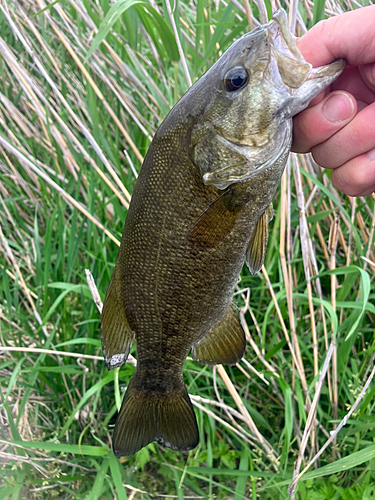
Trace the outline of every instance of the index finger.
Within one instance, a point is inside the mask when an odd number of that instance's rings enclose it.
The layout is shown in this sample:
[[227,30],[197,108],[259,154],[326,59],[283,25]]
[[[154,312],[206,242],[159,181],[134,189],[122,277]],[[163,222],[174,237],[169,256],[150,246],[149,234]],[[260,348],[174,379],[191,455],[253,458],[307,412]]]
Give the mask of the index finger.
[[302,37],[297,42],[298,47],[305,59],[315,67],[328,64],[338,58],[342,58],[346,59],[349,65],[357,66],[375,62],[375,4],[367,7],[361,8],[320,22],[313,27]]

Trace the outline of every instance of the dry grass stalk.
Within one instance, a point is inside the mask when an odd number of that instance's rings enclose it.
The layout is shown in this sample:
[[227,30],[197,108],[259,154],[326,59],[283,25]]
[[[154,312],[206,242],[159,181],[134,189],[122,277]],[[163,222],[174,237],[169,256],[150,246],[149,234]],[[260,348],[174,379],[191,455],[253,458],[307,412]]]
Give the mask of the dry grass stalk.
[[244,10],[245,8],[246,15],[248,22],[249,27],[249,31],[251,31],[254,29],[254,25],[252,19],[252,15],[251,8],[249,2],[249,0],[243,0]]
[[298,0],[290,0],[289,6],[288,17],[288,23],[290,32],[294,35],[295,33],[296,28],[296,24],[298,9]]
[[[294,491],[296,487],[299,480],[306,471],[315,463],[325,450],[336,438],[341,429],[345,426],[347,422],[358,406],[360,402],[363,398],[367,390],[375,375],[375,366],[374,366],[364,386],[356,400],[350,410],[341,421],[336,430],[332,431],[330,437],[318,452],[307,465],[298,475],[294,473],[293,481],[290,486],[289,492]],[[293,497],[290,499],[293,500]]]
[[104,360],[103,356],[88,355],[77,353],[65,351],[52,350],[48,349],[29,347],[17,347],[0,345],[0,352],[18,352],[33,353],[48,354],[58,356],[64,356],[77,358],[97,360],[98,361],[102,361]]
[[295,500],[295,490],[297,485],[300,469],[310,434],[314,431],[316,425],[315,420],[317,407],[323,384],[324,379],[334,350],[334,346],[332,343],[329,349],[318,381],[316,385],[315,394],[308,415],[302,440],[299,451],[297,460],[295,464],[292,483],[288,490],[289,495],[291,496],[291,500]]
[[268,18],[267,9],[264,0],[256,0],[257,5],[259,10],[261,23],[264,24],[268,22]]
[[[332,405],[333,419],[336,420],[338,415],[338,390],[337,367],[337,344],[336,333],[333,324],[331,324],[331,340],[334,347],[332,362],[332,374],[333,396]],[[330,255],[330,267],[331,271],[334,271],[336,267],[336,256],[338,240],[338,234],[339,220],[335,212],[335,217],[330,229],[328,247]],[[336,299],[337,279],[335,274],[331,274],[331,304],[334,311],[336,311]],[[334,423],[332,428],[336,429],[336,424]]]
[[302,186],[301,176],[297,162],[296,154],[292,154],[292,160],[294,177],[298,201],[298,207],[300,211],[300,234],[302,254],[304,264],[304,268],[307,287],[308,301],[310,313],[310,321],[312,334],[314,365],[314,377],[316,377],[318,373],[318,349],[315,316],[315,312],[313,304],[313,298],[311,282],[311,277],[309,264],[310,258],[310,238],[306,216],[304,196]]
[[[15,58],[6,48],[5,44],[0,44],[0,49],[3,48],[3,54],[13,72],[27,93],[40,117],[43,125],[46,121],[46,116],[41,102],[47,106],[54,118],[62,128],[69,138],[82,153],[95,170],[117,196],[125,207],[128,208],[130,199],[130,195],[89,131],[73,110],[61,93],[40,60],[13,21],[6,13],[1,4],[0,8],[6,16],[10,24],[27,51],[30,55],[46,80],[50,85],[52,89],[81,131],[93,147],[95,151],[115,180],[120,189],[125,194],[125,199],[103,172],[99,169],[86,151],[85,151],[80,142],[71,132],[56,110],[46,100],[40,89],[33,85],[33,81],[27,74],[26,70],[19,65]],[[56,126],[52,125],[50,128],[52,134],[62,150],[67,161],[66,166],[73,166],[74,162],[70,153],[66,146],[66,143]],[[27,19],[26,15],[20,7],[20,11],[25,19]],[[71,170],[77,181],[77,176],[73,167]],[[44,134],[48,137],[46,130]]]
[[188,87],[192,87],[192,81],[189,72],[185,57],[185,55],[182,48],[177,29],[173,13],[170,4],[169,0],[165,0],[167,10],[170,20],[175,38],[178,50],[180,56],[184,71]]
[[192,402],[197,408],[201,410],[208,415],[213,418],[222,425],[230,430],[246,442],[257,449],[262,453],[264,452],[258,444],[258,440],[253,438],[255,437],[245,433],[241,427],[239,431],[239,429],[231,425],[221,418],[219,417],[213,412],[196,401],[193,396]]
[[100,229],[113,241],[120,247],[120,241],[116,238],[93,216],[89,212],[81,203],[77,201],[70,195],[65,191],[46,174],[38,168],[27,158],[18,151],[7,141],[0,135],[0,144],[15,155],[21,163],[25,163],[36,173],[42,178],[72,205],[78,209],[81,212],[92,222]]
[[233,383],[222,365],[217,365],[216,369],[226,386],[238,408],[240,412],[243,416],[247,424],[257,440],[265,451],[268,457],[275,466],[277,466],[278,461],[275,450],[271,446],[262,435],[259,431],[242,400],[235,388]]
[[276,370],[264,357],[255,341],[253,339],[246,321],[245,316],[246,312],[249,311],[252,317],[254,324],[258,331],[259,336],[261,339],[261,332],[258,325],[254,314],[249,305],[250,291],[251,290],[247,289],[248,293],[245,295],[242,290],[241,294],[244,301],[245,305],[240,311],[240,318],[241,324],[245,332],[246,338],[255,353],[267,370],[271,372],[274,377],[278,378],[279,376]]
[[266,269],[263,265],[262,267],[262,272],[264,276],[267,286],[269,289],[273,302],[275,306],[276,312],[282,326],[282,329],[289,348],[293,358],[293,360],[296,365],[301,377],[301,368],[297,360],[295,352],[290,340],[289,334],[284,321],[278,302],[271,283]]
[[[280,257],[286,293],[291,336],[292,340],[292,345],[298,360],[299,371],[301,378],[303,388],[307,396],[307,386],[305,372],[299,345],[298,338],[296,334],[294,309],[293,300],[293,288],[290,257],[291,255],[291,235],[290,212],[290,163],[288,162],[286,169],[282,177],[281,184],[281,194],[280,201],[281,207],[280,230]],[[294,387],[295,379],[295,364],[293,359],[293,379],[292,387]],[[288,259],[286,261],[285,250],[286,243],[286,251]]]

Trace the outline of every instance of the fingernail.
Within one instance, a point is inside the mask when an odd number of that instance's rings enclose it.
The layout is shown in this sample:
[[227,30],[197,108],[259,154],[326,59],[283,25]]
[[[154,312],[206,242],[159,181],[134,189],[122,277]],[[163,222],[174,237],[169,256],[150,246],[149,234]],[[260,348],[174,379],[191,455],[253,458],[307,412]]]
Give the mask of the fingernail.
[[349,118],[352,114],[354,109],[353,104],[349,97],[343,93],[334,93],[328,98],[323,107],[323,113],[328,120],[332,122],[338,122],[343,121]]
[[367,156],[372,160],[375,160],[375,148],[367,152]]

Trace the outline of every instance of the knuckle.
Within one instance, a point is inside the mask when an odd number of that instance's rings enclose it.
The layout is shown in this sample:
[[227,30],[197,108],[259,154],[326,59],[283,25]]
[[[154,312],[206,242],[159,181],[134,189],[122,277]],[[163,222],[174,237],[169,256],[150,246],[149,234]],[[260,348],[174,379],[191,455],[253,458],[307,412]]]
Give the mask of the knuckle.
[[312,148],[311,151],[314,159],[317,164],[324,168],[332,168],[338,166],[335,162],[335,155],[330,147],[325,144],[321,144],[317,146]]
[[364,132],[363,127],[359,126],[357,126],[354,122],[350,128],[350,134],[347,134],[347,148],[349,149],[353,149],[353,148],[357,149],[362,143],[364,139]]
[[329,30],[329,24],[330,24],[327,19],[325,19],[320,21],[314,26],[314,30],[318,31],[317,32],[317,34],[323,35],[327,30],[327,27]]
[[352,162],[335,169],[332,173],[331,178],[333,184],[336,188],[350,196],[357,196],[369,189],[370,186],[374,183],[374,179],[368,175],[368,169],[364,167],[366,166],[359,156]]
[[342,168],[337,168],[332,172],[331,176],[331,180],[334,187],[339,190],[348,194],[347,189],[348,181],[347,183],[346,177],[343,176],[342,172]]

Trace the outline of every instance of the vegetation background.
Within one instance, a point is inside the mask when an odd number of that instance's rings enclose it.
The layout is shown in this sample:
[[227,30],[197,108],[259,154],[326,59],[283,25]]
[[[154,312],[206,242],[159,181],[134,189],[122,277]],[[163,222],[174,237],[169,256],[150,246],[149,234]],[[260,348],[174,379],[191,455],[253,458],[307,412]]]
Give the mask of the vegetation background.
[[[275,213],[263,272],[253,278],[244,268],[235,298],[249,339],[246,356],[236,367],[211,369],[187,359],[184,376],[195,407],[200,431],[199,447],[184,455],[153,443],[132,457],[116,460],[111,451],[111,437],[115,417],[135,362],[108,373],[103,363],[100,344],[100,315],[86,281],[85,269],[90,271],[103,300],[114,265],[132,188],[153,134],[174,103],[238,36],[268,19],[280,0],[254,2],[185,0],[119,0],[114,6],[111,0],[0,0],[0,455],[0,499],[119,499],[188,498],[273,499],[366,499],[375,498],[374,327],[374,197],[351,199],[333,190],[328,172],[320,170],[309,156],[292,155],[274,203]],[[286,1],[282,3],[298,36],[320,19],[369,4],[366,0]],[[330,442],[294,489],[288,491],[296,461],[300,472],[330,438]],[[338,433],[338,426],[345,416],[346,426]],[[87,57],[94,39],[96,49]]]

